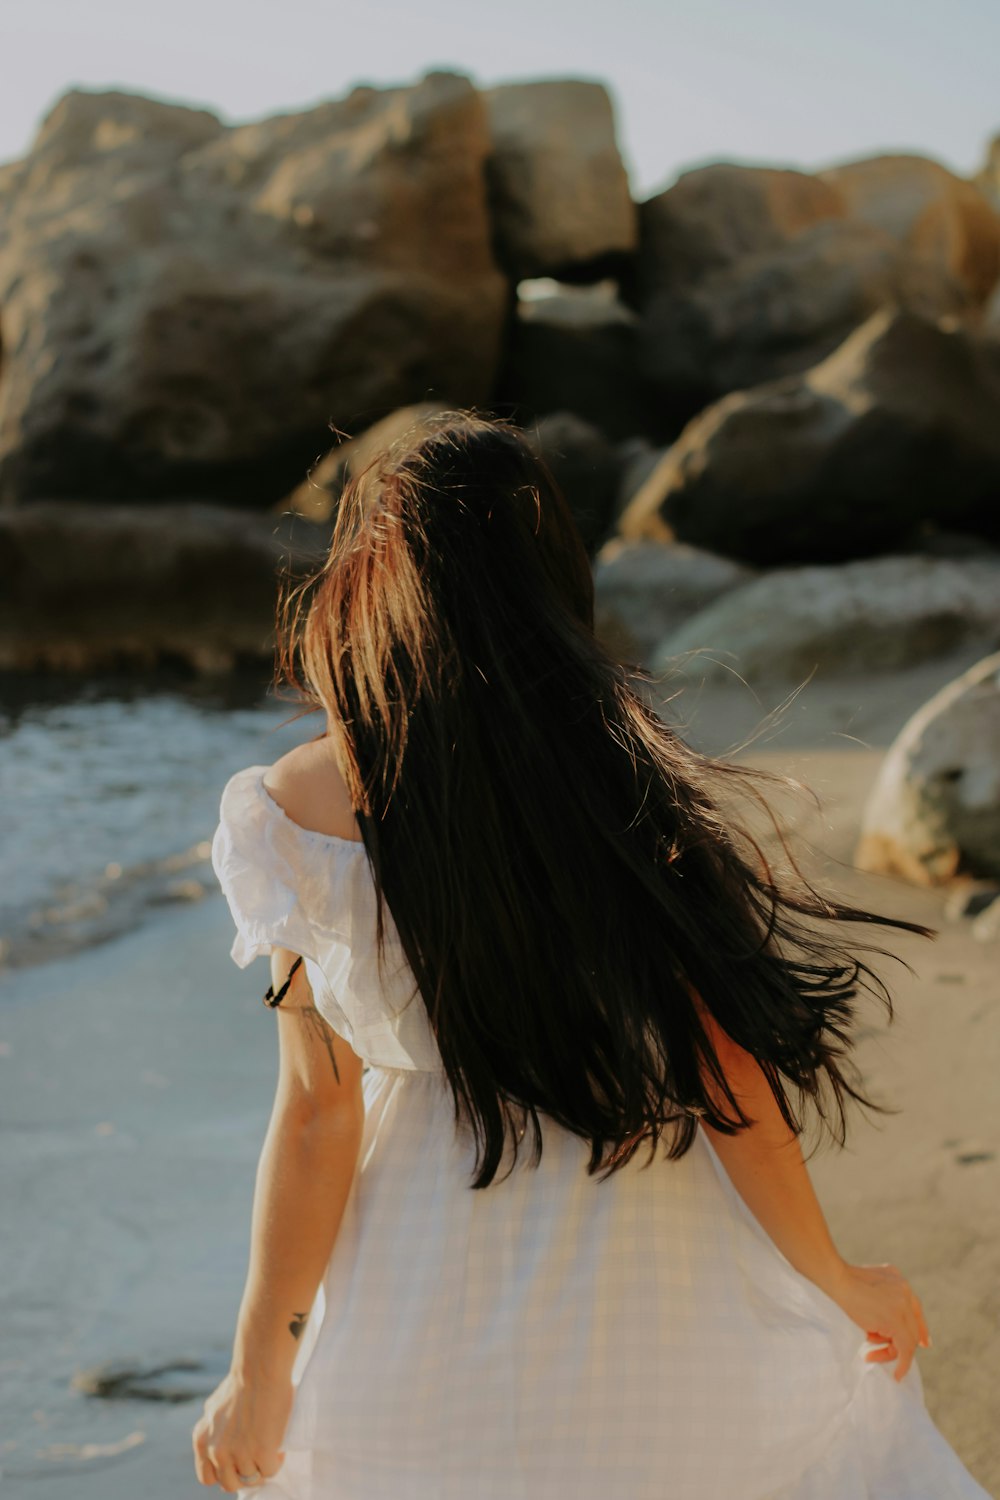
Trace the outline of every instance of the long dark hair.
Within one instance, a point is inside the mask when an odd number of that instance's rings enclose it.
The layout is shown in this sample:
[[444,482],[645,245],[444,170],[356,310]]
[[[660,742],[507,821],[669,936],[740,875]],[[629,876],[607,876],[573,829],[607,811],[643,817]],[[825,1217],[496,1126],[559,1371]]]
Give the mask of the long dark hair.
[[535,1165],[542,1152],[541,1112],[591,1143],[588,1173],[611,1175],[648,1139],[651,1162],[666,1126],[671,1159],[690,1149],[700,1118],[727,1134],[751,1124],[725,1080],[701,1008],[758,1061],[788,1127],[801,1134],[806,1099],[842,1145],[846,1135],[845,1099],[885,1112],[865,1096],[848,1055],[859,986],[873,992],[893,1016],[892,996],[875,971],[810,921],[877,923],[934,936],[925,926],[845,905],[816,891],[796,865],[779,880],[758,841],[724,809],[728,787],[791,779],[696,752],[644,701],[642,669],[616,661],[595,637],[592,569],[564,496],[514,424],[467,410],[423,418],[347,484],[339,504],[328,558],[318,573],[279,592],[277,679],[329,716],[377,890],[379,956],[387,903],[433,1027],[459,1119],[471,1122],[477,1147],[473,1188],[493,1182],[507,1138],[532,1119]]

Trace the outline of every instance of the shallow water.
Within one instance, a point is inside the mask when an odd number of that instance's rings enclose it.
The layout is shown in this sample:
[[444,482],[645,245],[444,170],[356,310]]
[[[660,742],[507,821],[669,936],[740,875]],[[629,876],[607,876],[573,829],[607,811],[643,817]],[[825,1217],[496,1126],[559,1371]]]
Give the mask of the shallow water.
[[241,678],[203,684],[169,679],[100,678],[89,680],[0,678],[0,970],[18,968],[87,947],[133,929],[164,904],[196,900],[218,888],[208,858],[222,788],[230,773],[248,764],[270,764],[292,746],[322,731],[322,714],[304,716],[291,698],[278,699],[264,678]]

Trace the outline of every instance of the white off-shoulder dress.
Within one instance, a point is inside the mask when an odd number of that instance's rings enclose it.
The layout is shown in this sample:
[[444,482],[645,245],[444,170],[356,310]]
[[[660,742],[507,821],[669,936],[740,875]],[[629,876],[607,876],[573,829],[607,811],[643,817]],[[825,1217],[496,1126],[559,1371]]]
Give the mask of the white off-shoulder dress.
[[283,1500],[988,1500],[926,1410],[917,1363],[899,1383],[891,1365],[863,1360],[872,1344],[834,1302],[794,1269],[746,1207],[702,1130],[680,1162],[642,1152],[602,1183],[586,1174],[587,1144],[545,1116],[541,1166],[523,1148],[513,1174],[481,1191],[468,1187],[475,1150],[468,1126],[458,1126],[433,1033],[387,911],[390,972],[380,984],[375,965],[375,892],[363,844],[303,829],[286,815],[263,785],[267,767],[254,765],[231,776],[223,791],[211,858],[237,928],[230,955],[241,968],[278,945],[302,956],[317,1008],[368,1065],[362,1077],[366,1117],[359,1160],[340,1230],[295,1366],[296,1392],[279,1476],[239,1494]]

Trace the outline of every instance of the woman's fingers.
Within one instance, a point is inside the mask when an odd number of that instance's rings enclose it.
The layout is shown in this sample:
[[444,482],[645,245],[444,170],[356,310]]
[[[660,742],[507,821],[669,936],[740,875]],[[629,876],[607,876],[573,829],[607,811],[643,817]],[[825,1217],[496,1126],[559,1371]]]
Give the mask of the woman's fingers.
[[276,1449],[266,1449],[261,1452],[256,1461],[256,1467],[263,1479],[273,1478],[279,1472],[284,1460],[284,1451]]
[[208,1457],[216,1471],[218,1477],[217,1481],[224,1492],[235,1494],[241,1486],[241,1482],[237,1479],[236,1466],[231,1456],[213,1448],[209,1448]]
[[908,1371],[912,1362],[914,1354],[914,1348],[910,1347],[909,1349],[902,1352],[894,1372],[894,1377],[897,1382],[902,1380]]
[[199,1422],[192,1431],[192,1443],[197,1481],[204,1486],[210,1486],[218,1483],[218,1477],[214,1466],[207,1455],[207,1433]]

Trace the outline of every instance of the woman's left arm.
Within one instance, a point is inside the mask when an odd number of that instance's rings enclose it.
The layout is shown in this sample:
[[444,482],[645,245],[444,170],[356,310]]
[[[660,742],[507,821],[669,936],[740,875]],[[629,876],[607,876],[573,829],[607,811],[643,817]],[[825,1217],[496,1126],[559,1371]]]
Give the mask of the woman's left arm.
[[[192,1435],[198,1481],[234,1493],[246,1484],[238,1475],[272,1477],[283,1461],[281,1446],[294,1392],[291,1379],[297,1348],[336,1239],[355,1172],[363,1130],[362,1061],[318,1013],[302,964],[277,1009],[280,1061],[275,1102],[260,1157],[254,1195],[248,1275],[239,1313],[230,1371],[209,1399]],[[296,955],[276,948],[271,957],[274,990],[284,983]]]

